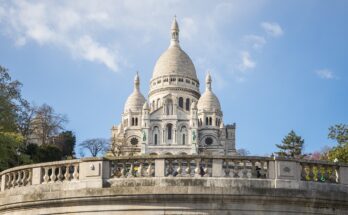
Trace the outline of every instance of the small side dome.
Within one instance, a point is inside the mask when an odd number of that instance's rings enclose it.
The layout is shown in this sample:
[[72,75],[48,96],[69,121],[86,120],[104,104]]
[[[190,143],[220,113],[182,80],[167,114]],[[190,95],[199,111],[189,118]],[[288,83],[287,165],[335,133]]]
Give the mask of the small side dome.
[[144,103],[146,103],[145,97],[142,95],[139,88],[140,84],[140,79],[138,73],[137,73],[134,79],[134,89],[132,93],[128,98],[125,104],[124,108],[124,112],[126,112],[130,110],[133,111],[141,111],[143,107]]
[[147,102],[145,102],[143,106],[143,110],[149,110],[149,106]]
[[206,77],[206,89],[205,91],[198,101],[198,102],[197,106],[198,110],[203,110],[213,112],[217,111],[221,111],[221,108],[219,100],[216,95],[212,92],[211,86],[212,80],[210,75],[209,73]]

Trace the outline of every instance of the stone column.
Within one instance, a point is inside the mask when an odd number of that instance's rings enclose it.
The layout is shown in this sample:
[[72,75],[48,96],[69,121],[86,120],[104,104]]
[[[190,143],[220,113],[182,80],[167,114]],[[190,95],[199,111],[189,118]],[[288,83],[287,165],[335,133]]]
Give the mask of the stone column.
[[222,166],[223,164],[223,160],[221,159],[213,159],[212,168],[212,177],[221,177],[223,176],[222,171],[223,173],[222,169],[223,170]]
[[35,167],[37,168],[33,168],[32,171],[32,185],[34,185],[41,184],[42,182],[43,175],[42,174],[42,168],[40,167]]
[[348,166],[340,166],[339,171],[339,177],[340,177],[339,179],[341,184],[348,185]]
[[2,177],[1,180],[1,184],[0,191],[2,191],[2,193],[5,189],[5,185],[6,181],[5,182],[6,176],[5,174],[0,177]]
[[156,159],[155,162],[155,177],[164,177],[165,175],[165,160],[163,159]]

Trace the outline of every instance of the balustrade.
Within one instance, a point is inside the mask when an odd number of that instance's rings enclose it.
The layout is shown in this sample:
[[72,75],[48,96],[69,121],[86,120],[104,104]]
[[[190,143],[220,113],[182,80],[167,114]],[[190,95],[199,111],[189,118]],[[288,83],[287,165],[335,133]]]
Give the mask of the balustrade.
[[119,159],[111,161],[111,178],[123,178],[142,177],[154,177],[155,173],[155,163],[153,159]]
[[300,162],[301,168],[301,180],[306,181],[311,181],[327,183],[339,183],[339,166],[334,164],[321,163],[313,162]]
[[166,158],[165,161],[165,176],[168,177],[211,177],[212,159],[202,158],[197,158],[199,157],[195,158]]
[[17,187],[21,187],[31,185],[32,170],[30,169],[24,169],[20,170],[14,171],[9,172],[4,175],[5,184],[4,189],[8,189]]
[[225,177],[240,178],[268,178],[268,162],[267,160],[247,159],[232,159],[228,158],[223,160],[223,165],[224,175]]
[[76,163],[72,163],[60,164],[49,166],[45,166],[41,168],[42,174],[42,180],[41,180],[43,184],[48,183],[64,182],[69,181],[75,181],[79,180],[79,164],[77,161]]

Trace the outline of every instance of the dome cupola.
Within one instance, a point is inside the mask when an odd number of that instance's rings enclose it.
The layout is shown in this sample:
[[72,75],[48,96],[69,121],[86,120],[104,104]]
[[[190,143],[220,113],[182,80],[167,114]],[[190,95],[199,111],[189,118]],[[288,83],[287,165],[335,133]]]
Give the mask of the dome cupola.
[[206,77],[206,89],[205,91],[198,101],[197,107],[198,109],[198,111],[217,112],[221,112],[221,108],[220,103],[217,97],[212,91],[212,86],[211,88],[212,80],[211,75],[208,73]]
[[145,102],[146,102],[145,97],[141,94],[140,89],[140,79],[138,73],[137,73],[134,79],[134,89],[132,93],[128,98],[125,104],[124,108],[124,112],[133,111],[141,111]]
[[197,77],[195,66],[189,56],[181,49],[179,41],[179,26],[175,17],[174,18],[171,27],[171,37],[170,44],[167,50],[163,52],[157,61],[155,65],[150,83],[150,90],[149,97],[156,93],[161,92],[173,91],[188,92],[197,99],[198,99],[200,95],[199,90],[199,81]]

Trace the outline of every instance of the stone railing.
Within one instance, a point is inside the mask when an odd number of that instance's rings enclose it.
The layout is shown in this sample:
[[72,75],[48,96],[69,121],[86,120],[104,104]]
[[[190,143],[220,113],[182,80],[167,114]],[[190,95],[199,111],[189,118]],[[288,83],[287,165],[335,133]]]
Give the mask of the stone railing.
[[265,157],[239,156],[232,157],[228,156],[221,156],[175,155],[171,156],[147,156],[125,157],[91,158],[86,158],[79,160],[71,160],[37,164],[18,167],[6,170],[0,173],[0,192],[10,189],[43,184],[81,183],[81,187],[104,187],[112,181],[127,178],[204,178],[213,178],[213,177],[237,179],[275,180],[275,187],[286,188],[291,181],[298,184],[307,182],[316,183],[328,183],[348,185],[348,166],[343,164],[317,161],[297,160],[291,160]]

